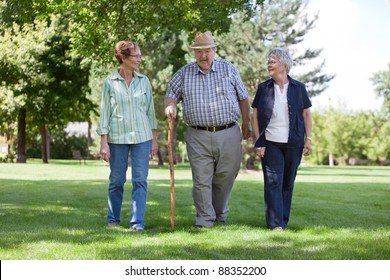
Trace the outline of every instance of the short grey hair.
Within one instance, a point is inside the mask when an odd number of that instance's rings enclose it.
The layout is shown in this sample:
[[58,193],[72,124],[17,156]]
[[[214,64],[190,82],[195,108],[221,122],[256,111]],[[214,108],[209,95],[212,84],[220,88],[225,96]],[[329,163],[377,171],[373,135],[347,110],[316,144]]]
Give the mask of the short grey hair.
[[287,48],[273,48],[268,54],[268,58],[274,58],[278,59],[281,64],[285,64],[287,67],[287,73],[289,73],[293,65],[293,61],[291,56]]

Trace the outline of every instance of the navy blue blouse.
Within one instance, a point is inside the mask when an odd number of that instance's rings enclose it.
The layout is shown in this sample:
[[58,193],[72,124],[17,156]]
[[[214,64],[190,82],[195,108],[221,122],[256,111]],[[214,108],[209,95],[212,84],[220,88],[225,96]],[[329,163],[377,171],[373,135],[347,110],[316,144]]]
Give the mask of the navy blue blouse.
[[[311,102],[308,96],[306,88],[304,84],[288,76],[289,84],[287,91],[287,98],[289,118],[289,133],[287,145],[297,147],[304,145],[304,134],[305,132],[303,116],[303,110],[312,106]],[[266,147],[265,131],[270,121],[272,114],[275,100],[274,85],[273,79],[269,79],[259,85],[254,99],[252,103],[252,108],[257,108],[259,131],[260,135],[255,144],[255,147]]]

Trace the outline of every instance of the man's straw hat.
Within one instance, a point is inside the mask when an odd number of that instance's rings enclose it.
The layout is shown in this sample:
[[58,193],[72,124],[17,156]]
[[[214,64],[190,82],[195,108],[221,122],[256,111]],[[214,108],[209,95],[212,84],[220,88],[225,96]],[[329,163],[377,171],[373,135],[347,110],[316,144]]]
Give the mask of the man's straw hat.
[[208,31],[203,33],[199,32],[197,33],[195,37],[194,44],[190,46],[190,48],[195,49],[204,49],[216,47],[217,45],[214,41],[214,39],[211,33],[211,32]]

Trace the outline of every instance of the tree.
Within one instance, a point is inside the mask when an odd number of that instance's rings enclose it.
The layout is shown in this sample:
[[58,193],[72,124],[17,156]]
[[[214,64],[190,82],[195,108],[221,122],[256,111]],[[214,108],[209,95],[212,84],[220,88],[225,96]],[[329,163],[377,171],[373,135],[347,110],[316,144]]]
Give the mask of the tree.
[[390,121],[383,113],[373,112],[363,112],[355,113],[343,112],[339,109],[331,108],[321,112],[313,112],[313,145],[314,149],[311,157],[306,159],[316,164],[326,164],[333,165],[334,159],[337,164],[357,164],[361,161],[376,163],[383,165],[390,155],[390,140],[388,136],[390,132]]
[[390,137],[389,139],[390,131],[390,119],[385,114],[379,113],[373,113],[366,117],[368,121],[366,128],[370,128],[370,132],[364,144],[365,146],[364,152],[368,159],[372,160],[380,164],[380,165],[384,165],[386,160],[390,158]]
[[[152,36],[165,30],[187,30],[192,33],[205,27],[211,30],[217,30],[224,31],[228,30],[231,20],[230,15],[241,10],[249,18],[262,0],[222,0],[218,1],[198,0],[184,0],[176,1],[158,0],[143,1],[145,0],[97,1],[68,0],[58,1],[32,0],[8,0],[0,2],[0,23],[2,28],[12,30],[14,26],[24,29],[28,27],[32,30],[37,27],[37,22],[45,22],[50,23],[52,15],[61,14],[69,20],[67,26],[66,55],[80,58],[80,52],[86,58],[92,59],[96,64],[106,65],[112,61],[112,47],[117,40],[124,40],[128,39],[143,42],[149,41]],[[24,74],[17,65],[9,62],[13,59],[4,59],[6,66],[3,72],[9,78],[5,87],[14,94],[25,97],[18,106],[20,111],[20,121],[28,112],[26,108],[31,105],[40,108],[44,105],[54,105],[49,98],[47,83],[45,91],[37,85],[35,87],[19,85],[21,75],[24,81],[36,81],[35,77],[42,77],[36,80],[47,81],[54,77],[47,76],[48,72],[42,72],[30,71]],[[27,57],[37,63],[35,68],[32,63],[27,64],[30,70],[37,69],[46,64],[35,55],[39,53],[46,47],[43,40],[34,40],[32,45],[26,48],[31,49],[39,44],[41,49],[27,53]],[[24,140],[23,129],[19,129],[19,154],[21,159]],[[48,115],[52,112],[46,109],[39,117],[43,120],[54,120],[54,114]],[[43,60],[54,62],[52,54],[46,57],[42,56]],[[81,95],[79,104],[90,104]],[[9,48],[18,53],[25,53],[24,49]],[[86,119],[92,109],[83,111],[79,108],[78,112],[85,112]],[[45,123],[41,122],[43,135],[46,133]],[[79,66],[84,66],[88,60],[80,60]],[[37,91],[37,98],[29,98],[34,96],[33,89]],[[14,70],[14,75],[7,75]],[[23,121],[18,124],[23,128]],[[18,89],[12,88],[14,83]],[[60,118],[66,117],[60,114]],[[44,135],[41,139],[47,139]],[[35,120],[39,119],[37,114]],[[72,105],[67,107],[72,109]]]
[[[148,77],[152,77],[151,82],[153,92],[156,115],[159,125],[157,137],[159,145],[158,161],[161,166],[167,154],[167,147],[165,139],[167,139],[166,130],[162,129],[167,126],[167,120],[164,113],[164,101],[166,86],[172,75],[175,64],[180,64],[177,62],[183,59],[183,51],[180,50],[180,42],[178,38],[178,31],[171,31],[167,30],[161,33],[150,37],[150,39],[142,45],[142,51],[143,57],[142,70]],[[173,137],[173,146],[176,147],[176,137]],[[176,159],[176,153],[174,148],[173,153],[173,158]],[[177,134],[176,125],[175,127],[175,135]]]
[[49,21],[34,20],[34,24],[25,24],[21,26],[15,23],[12,28],[6,29],[0,40],[1,48],[5,50],[0,56],[0,65],[4,65],[0,71],[0,76],[3,82],[3,88],[12,91],[13,95],[20,96],[22,100],[18,105],[19,114],[18,123],[18,162],[25,162],[25,137],[26,117],[28,116],[31,124],[40,126],[42,145],[42,158],[44,163],[48,161],[48,129],[50,125],[57,126],[65,125],[68,121],[81,120],[88,120],[90,111],[95,107],[87,98],[89,90],[88,85],[90,62],[75,52],[71,52],[71,39],[67,31],[69,23],[65,16],[51,16]]
[[334,160],[329,159],[330,155],[329,144],[330,139],[328,131],[328,124],[326,116],[326,112],[322,112],[314,111],[312,114],[313,127],[312,131],[312,135],[313,153],[311,157],[306,159],[310,160],[317,165],[326,164],[332,165]]
[[258,6],[262,4],[263,0],[220,0],[216,1],[202,0],[180,0],[176,1],[164,0],[122,0],[118,1],[102,0],[98,1],[78,0],[49,1],[41,0],[9,0],[1,2],[3,7],[1,12],[3,20],[8,24],[15,22],[20,24],[33,22],[36,18],[41,19],[47,19],[52,14],[72,14],[72,24],[69,28],[72,36],[75,49],[87,56],[106,61],[111,59],[112,47],[115,41],[126,39],[138,41],[145,41],[148,37],[166,30],[185,30],[192,32],[206,28],[211,30],[228,31],[231,20],[230,16],[238,11],[242,11],[249,19]]
[[373,74],[370,80],[372,81],[375,87],[375,92],[376,90],[377,95],[384,98],[383,108],[384,108],[388,115],[390,115],[390,62],[388,65],[388,70],[380,71],[377,72]]
[[[305,65],[307,62],[319,57],[322,50],[318,49],[307,49],[302,53],[298,53],[297,45],[304,40],[304,36],[312,29],[317,18],[309,19],[305,10],[309,0],[277,0],[275,1],[265,1],[265,4],[250,21],[244,21],[242,14],[238,13],[233,18],[233,22],[229,32],[218,36],[221,46],[218,50],[219,55],[226,58],[231,61],[236,65],[247,88],[250,93],[254,94],[259,83],[269,78],[266,66],[267,55],[270,50],[275,47],[287,47],[292,54],[295,66]],[[309,96],[316,96],[325,90],[334,76],[322,73],[324,65],[324,61],[306,73],[294,76],[298,79],[305,83],[308,89]]]

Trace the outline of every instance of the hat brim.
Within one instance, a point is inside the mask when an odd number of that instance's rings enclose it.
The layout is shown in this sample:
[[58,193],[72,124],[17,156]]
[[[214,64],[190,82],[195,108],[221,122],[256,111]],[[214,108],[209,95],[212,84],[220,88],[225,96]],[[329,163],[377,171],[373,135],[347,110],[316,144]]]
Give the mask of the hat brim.
[[213,48],[218,46],[218,44],[205,44],[203,45],[193,45],[189,46],[189,48],[194,49],[204,49]]

